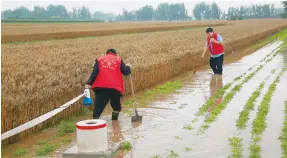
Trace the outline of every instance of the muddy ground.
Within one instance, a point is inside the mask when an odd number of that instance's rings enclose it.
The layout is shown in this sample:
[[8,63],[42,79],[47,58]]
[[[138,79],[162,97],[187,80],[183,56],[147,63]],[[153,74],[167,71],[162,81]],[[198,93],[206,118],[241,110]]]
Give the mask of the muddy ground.
[[[249,147],[251,140],[252,123],[257,114],[258,107],[269,87],[282,70],[287,62],[287,53],[279,53],[274,56],[282,42],[278,41],[262,48],[253,53],[247,52],[235,52],[225,57],[225,62],[222,76],[213,75],[211,69],[207,66],[194,71],[189,72],[176,78],[181,84],[181,88],[179,88],[171,94],[155,95],[152,100],[140,101],[138,105],[140,113],[143,117],[143,123],[131,123],[131,119],[132,111],[128,112],[127,107],[120,116],[119,121],[111,122],[110,107],[107,108],[102,118],[108,122],[108,134],[110,143],[115,143],[125,140],[129,140],[133,146],[132,150],[126,152],[122,151],[118,151],[114,157],[134,158],[163,157],[173,157],[188,158],[192,157],[201,158],[218,158],[227,157],[232,154],[232,149],[229,143],[228,139],[234,136],[243,138],[242,143],[243,147],[242,152],[243,157],[250,157]],[[285,70],[282,75],[271,100],[269,111],[266,117],[266,128],[262,134],[262,140],[258,143],[261,147],[261,157],[281,157],[280,137],[284,119],[284,102],[287,98],[286,92],[287,82],[287,73]],[[56,132],[56,128],[50,128],[40,133],[30,137],[18,143],[13,144],[5,148],[2,152],[2,156],[12,157],[17,149],[22,148],[35,148],[32,144],[36,144],[39,140],[54,136]],[[264,87],[254,104],[254,109],[250,111],[250,115],[247,123],[247,127],[243,130],[238,130],[236,122],[247,101],[263,80],[265,83]],[[226,95],[237,83],[243,83],[241,88],[219,113],[214,121],[209,124],[209,127],[202,131],[201,128],[204,123],[225,99]],[[196,115],[200,108],[210,97],[215,95],[217,90],[225,86],[229,82],[232,86],[228,89],[223,97],[217,97],[214,103],[201,115]],[[47,157],[61,157],[62,152],[71,146],[75,144],[75,132],[66,135],[60,138],[54,139],[70,140],[59,148],[54,152],[50,153]],[[86,116],[79,117],[78,120],[91,119],[90,111]],[[244,83],[244,79],[253,72],[255,72],[254,76]],[[143,98],[145,92],[136,93],[137,98]],[[262,63],[263,65],[262,69],[255,71]],[[34,152],[29,153],[27,157],[33,157]],[[236,80],[234,79],[242,74],[242,78]]]

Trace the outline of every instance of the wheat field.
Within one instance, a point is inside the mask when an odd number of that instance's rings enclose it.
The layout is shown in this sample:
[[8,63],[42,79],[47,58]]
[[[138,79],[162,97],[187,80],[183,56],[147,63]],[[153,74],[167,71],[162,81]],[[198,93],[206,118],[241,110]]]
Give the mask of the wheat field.
[[43,24],[39,23],[30,24],[20,23],[12,24],[6,23],[2,24],[2,43],[20,42],[27,41],[43,40],[56,39],[64,39],[86,37],[97,36],[101,36],[121,34],[134,33],[151,32],[169,30],[185,29],[197,27],[208,26],[221,26],[225,25],[232,24],[231,22],[221,21],[208,21],[210,22],[202,21],[196,21],[194,22],[184,21],[182,22],[127,22],[123,23],[119,22],[115,23],[64,23],[60,24],[54,23]]
[[[103,55],[108,48],[115,48],[123,58],[125,63],[131,63],[135,86],[136,91],[146,88],[207,63],[208,55],[203,59],[200,58],[205,42],[205,27],[171,31],[134,34],[124,34],[120,35],[71,39],[53,40],[38,42],[32,42],[17,44],[2,44],[2,112],[2,117],[1,124],[3,133],[47,112],[68,101],[81,93],[86,82],[92,70],[95,59],[100,55]],[[287,21],[279,19],[265,19],[259,20],[234,21],[228,25],[213,27],[223,38],[227,44],[226,53],[228,54],[231,50],[230,45],[234,50],[243,48],[278,31],[287,26]],[[80,110],[81,105],[78,103],[46,123],[43,126],[53,123]],[[22,134],[10,139],[11,142],[35,131],[39,130],[40,126],[27,131]],[[130,93],[129,84],[125,84],[126,94]]]

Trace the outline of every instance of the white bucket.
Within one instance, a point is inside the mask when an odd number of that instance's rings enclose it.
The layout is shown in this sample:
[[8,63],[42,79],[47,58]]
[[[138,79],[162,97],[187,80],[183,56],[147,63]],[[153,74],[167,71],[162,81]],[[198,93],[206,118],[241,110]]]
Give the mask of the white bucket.
[[94,120],[86,120],[78,122],[77,123],[76,125],[77,129],[77,147],[79,152],[95,152],[107,150],[108,148],[107,128],[106,121],[97,119],[92,119]]

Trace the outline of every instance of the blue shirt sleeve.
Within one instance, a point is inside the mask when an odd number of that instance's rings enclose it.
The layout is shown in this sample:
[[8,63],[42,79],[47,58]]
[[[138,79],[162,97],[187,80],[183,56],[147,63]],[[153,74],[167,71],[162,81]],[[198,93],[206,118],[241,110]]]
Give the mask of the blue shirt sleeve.
[[218,33],[217,37],[217,41],[223,42],[223,39]]

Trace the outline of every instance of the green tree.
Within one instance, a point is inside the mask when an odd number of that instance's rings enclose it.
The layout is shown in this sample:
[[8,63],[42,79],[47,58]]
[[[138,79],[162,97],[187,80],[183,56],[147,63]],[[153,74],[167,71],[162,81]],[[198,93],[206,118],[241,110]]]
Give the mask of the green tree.
[[13,11],[10,9],[8,10],[4,10],[1,14],[1,18],[4,19],[13,19],[14,17]]
[[211,19],[211,9],[210,5],[206,4],[205,6],[203,18],[206,19]]
[[89,10],[90,9],[84,6],[82,6],[82,8],[80,10],[79,19],[91,19],[91,14]]
[[162,3],[158,5],[156,11],[155,9],[155,14],[156,20],[168,20],[168,12],[169,4],[167,3]]
[[201,2],[197,4],[196,4],[194,8],[193,9],[193,14],[196,19],[199,20],[203,19],[203,17],[205,10],[205,6],[206,6],[205,2]]
[[137,11],[136,12],[137,20],[144,21],[152,20],[153,18],[154,10],[152,6],[148,5],[145,6],[141,8]]
[[79,18],[78,17],[78,13],[76,8],[73,8],[72,14],[72,18],[75,19]]
[[47,8],[47,16],[53,19],[58,19],[56,18],[64,19],[68,19],[69,17],[68,13],[65,7],[66,6],[60,5],[49,5]]
[[226,14],[224,10],[221,16],[221,19],[225,20],[227,15]]
[[211,18],[214,19],[220,19],[221,13],[222,13],[221,10],[218,5],[214,2],[213,2],[211,6]]
[[20,6],[22,7],[16,8],[13,12],[13,17],[17,19],[32,19],[33,17],[33,12],[32,12],[25,7],[24,6]]
[[112,21],[116,19],[115,15],[111,13],[105,13],[98,11],[94,12],[94,13],[92,17],[93,19],[107,21]]
[[34,6],[34,8],[33,13],[35,18],[38,19],[43,19],[47,18],[47,12],[44,7],[36,6]]
[[283,1],[282,3],[285,10],[287,13],[287,1]]

